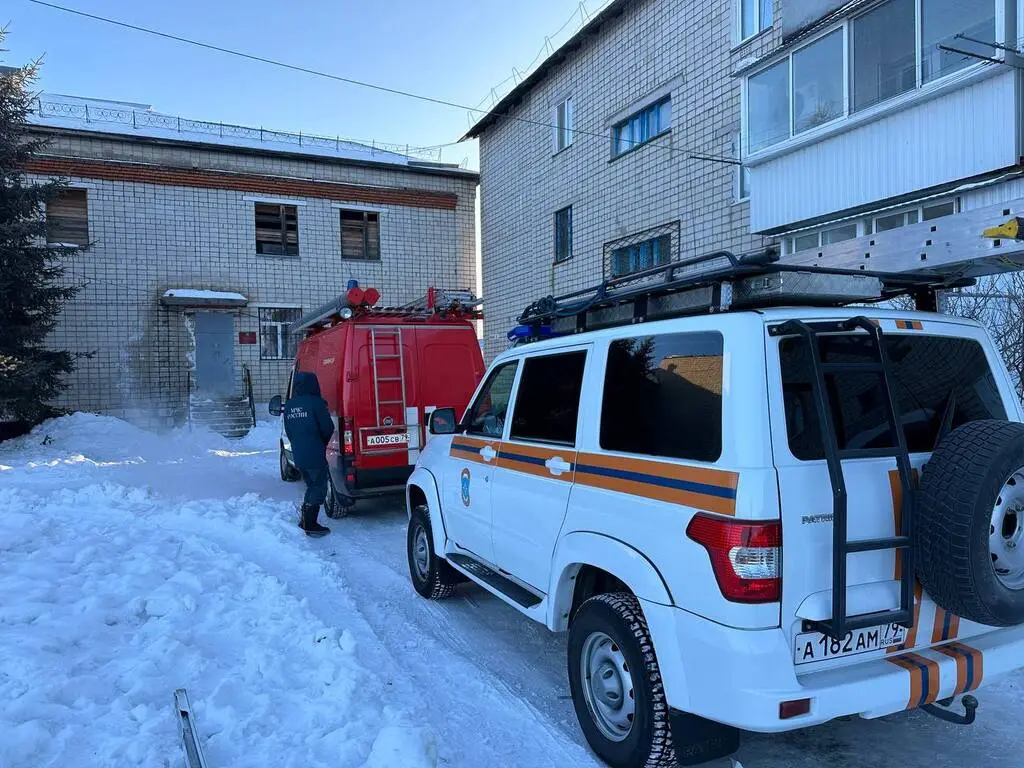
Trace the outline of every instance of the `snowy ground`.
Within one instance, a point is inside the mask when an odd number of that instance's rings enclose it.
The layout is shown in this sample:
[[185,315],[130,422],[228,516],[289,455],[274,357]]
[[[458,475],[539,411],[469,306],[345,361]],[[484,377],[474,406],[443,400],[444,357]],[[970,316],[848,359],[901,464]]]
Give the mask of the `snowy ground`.
[[[331,522],[335,533],[319,541],[300,536],[293,521],[301,489],[277,480],[276,424],[264,424],[242,441],[185,432],[154,436],[112,419],[79,414],[47,424],[26,437],[0,445],[0,768],[183,766],[172,702],[174,688],[188,688],[211,768],[279,766],[378,768],[595,766],[575,723],[564,670],[564,638],[550,634],[478,589],[465,587],[450,601],[432,604],[418,598],[409,587],[404,550],[405,516],[398,499],[360,508],[356,517]],[[1024,676],[1014,676],[983,690],[977,724],[960,729],[915,712],[871,722],[851,720],[779,737],[746,735],[740,757],[744,768],[869,767],[937,768],[983,765],[1024,766],[1024,737],[1019,724]]]

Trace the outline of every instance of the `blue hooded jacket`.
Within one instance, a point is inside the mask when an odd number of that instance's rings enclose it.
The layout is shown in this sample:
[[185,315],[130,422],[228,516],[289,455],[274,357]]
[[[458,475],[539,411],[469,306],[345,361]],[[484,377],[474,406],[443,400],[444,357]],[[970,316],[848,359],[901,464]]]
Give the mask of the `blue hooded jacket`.
[[292,396],[285,405],[283,414],[285,430],[291,444],[294,464],[301,472],[326,467],[327,463],[325,450],[334,432],[334,424],[330,416],[326,402],[322,397],[318,380],[315,374],[307,372],[296,372],[294,376]]

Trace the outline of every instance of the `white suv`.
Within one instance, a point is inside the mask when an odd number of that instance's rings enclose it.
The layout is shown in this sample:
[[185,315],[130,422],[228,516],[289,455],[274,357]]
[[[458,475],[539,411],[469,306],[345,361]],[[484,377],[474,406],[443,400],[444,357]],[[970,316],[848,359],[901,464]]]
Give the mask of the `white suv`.
[[[568,677],[580,726],[592,749],[611,766],[691,765],[735,752],[741,730],[776,732],[808,727],[846,714],[874,718],[918,706],[953,722],[972,722],[977,701],[965,695],[963,713],[950,709],[953,699],[1024,663],[1024,427],[1022,410],[1008,375],[984,329],[973,322],[936,314],[859,308],[745,308],[735,302],[732,311],[623,325],[517,345],[495,359],[459,425],[451,409],[434,412],[429,443],[407,485],[409,566],[414,587],[424,598],[446,598],[460,581],[471,580],[554,632],[568,631]],[[594,303],[560,315],[603,317]]]

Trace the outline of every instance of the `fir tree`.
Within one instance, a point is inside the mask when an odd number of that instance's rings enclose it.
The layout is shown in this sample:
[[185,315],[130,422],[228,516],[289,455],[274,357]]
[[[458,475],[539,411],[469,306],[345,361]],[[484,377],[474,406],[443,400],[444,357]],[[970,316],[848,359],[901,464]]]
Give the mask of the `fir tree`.
[[45,204],[60,195],[65,185],[58,181],[40,183],[26,178],[25,170],[31,158],[45,149],[46,141],[28,132],[26,123],[33,98],[28,89],[37,73],[35,64],[18,69],[0,68],[0,418],[37,422],[54,414],[55,410],[48,405],[63,389],[65,378],[73,369],[76,356],[67,351],[50,349],[46,344],[47,338],[56,325],[63,307],[79,290],[63,281],[65,260],[82,251],[80,247],[47,245]]

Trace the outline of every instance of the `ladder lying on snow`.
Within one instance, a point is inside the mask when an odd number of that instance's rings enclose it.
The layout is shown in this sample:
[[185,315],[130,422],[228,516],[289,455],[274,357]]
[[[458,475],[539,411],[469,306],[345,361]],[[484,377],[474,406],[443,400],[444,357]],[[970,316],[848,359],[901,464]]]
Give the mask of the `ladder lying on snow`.
[[182,741],[186,764],[186,768],[208,768],[197,732],[191,706],[185,689],[176,689],[174,696],[179,728],[179,735]]

